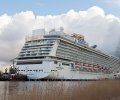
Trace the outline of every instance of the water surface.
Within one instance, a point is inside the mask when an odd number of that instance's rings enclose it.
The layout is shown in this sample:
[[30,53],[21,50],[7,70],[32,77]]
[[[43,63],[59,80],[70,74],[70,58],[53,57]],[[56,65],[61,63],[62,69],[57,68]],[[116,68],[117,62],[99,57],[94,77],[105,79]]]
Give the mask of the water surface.
[[4,94],[10,95],[13,94],[17,94],[21,93],[26,92],[34,88],[35,87],[39,88],[37,89],[43,89],[41,90],[46,91],[46,89],[48,89],[52,87],[55,87],[64,86],[64,89],[71,88],[72,88],[79,85],[81,87],[83,87],[87,85],[93,83],[89,81],[1,81],[0,84],[0,96]]

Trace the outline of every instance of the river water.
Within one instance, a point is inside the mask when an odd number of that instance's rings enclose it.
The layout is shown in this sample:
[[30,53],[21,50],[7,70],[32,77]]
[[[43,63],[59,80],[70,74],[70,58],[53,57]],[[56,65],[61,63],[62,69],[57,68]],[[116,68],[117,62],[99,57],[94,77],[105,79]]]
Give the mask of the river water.
[[87,85],[93,83],[89,81],[61,81],[63,82],[59,81],[1,81],[0,84],[0,96],[2,96],[4,94],[10,95],[22,93],[24,91],[28,91],[32,89],[34,87],[38,87],[43,90],[45,91],[48,87],[60,86],[64,86],[64,89],[67,89],[68,87],[72,87],[71,88],[76,86],[78,85],[82,87],[86,86]]

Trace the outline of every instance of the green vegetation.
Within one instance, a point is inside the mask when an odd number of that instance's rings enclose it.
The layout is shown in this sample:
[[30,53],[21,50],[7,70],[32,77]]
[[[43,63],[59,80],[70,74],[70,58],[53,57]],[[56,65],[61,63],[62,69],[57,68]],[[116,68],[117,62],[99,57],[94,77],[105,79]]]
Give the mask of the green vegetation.
[[2,72],[0,69],[0,74],[1,76]]
[[6,73],[8,74],[4,73],[6,74],[3,73],[1,74],[0,75],[0,81],[27,81],[27,79],[28,81],[27,76],[19,74],[12,74],[14,75],[10,74]]
[[[43,87],[35,86],[34,85],[32,89],[28,89],[24,88],[22,93],[14,94],[6,95],[8,94],[3,94],[3,95],[0,99],[3,100],[120,100],[120,81],[118,80],[105,80],[107,81],[103,81],[87,82],[91,84],[83,85],[82,83],[84,82],[77,82],[76,86],[69,85],[67,88],[63,83],[65,82],[59,82],[59,84],[56,83],[58,82],[50,82],[50,83],[46,88],[45,86],[43,90]],[[69,83],[71,84],[75,83],[73,82]]]

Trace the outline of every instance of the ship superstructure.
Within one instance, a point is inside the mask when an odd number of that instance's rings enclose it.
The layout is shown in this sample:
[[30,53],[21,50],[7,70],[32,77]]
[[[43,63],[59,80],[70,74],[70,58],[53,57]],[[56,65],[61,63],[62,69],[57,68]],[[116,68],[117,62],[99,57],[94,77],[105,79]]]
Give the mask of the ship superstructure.
[[117,58],[107,54],[95,49],[94,47],[90,47],[86,41],[84,40],[84,36],[74,33],[72,35],[64,33],[62,27],[58,32],[54,29],[47,33],[44,29],[34,30],[32,35],[26,37],[26,41],[18,56],[16,60],[16,69],[17,67],[19,73],[22,74],[26,75],[30,79],[56,79],[75,80],[93,80],[111,78],[118,73],[119,73],[120,69],[120,60]]

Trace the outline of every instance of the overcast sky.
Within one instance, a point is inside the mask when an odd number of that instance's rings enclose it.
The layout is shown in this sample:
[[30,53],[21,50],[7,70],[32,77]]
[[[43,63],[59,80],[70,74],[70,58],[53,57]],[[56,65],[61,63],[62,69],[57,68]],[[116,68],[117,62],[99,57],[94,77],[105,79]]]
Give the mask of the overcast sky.
[[109,53],[114,54],[116,50],[117,44],[118,46],[118,41],[120,38],[120,0],[67,0],[58,0],[60,1],[54,0],[11,0],[13,1],[7,0],[0,0],[0,64],[9,62],[9,61],[17,56],[24,43],[25,34],[26,35],[30,34],[33,29],[44,28],[47,30],[54,28],[58,29],[60,26],[64,27],[64,31],[69,34],[74,32],[79,33],[80,33],[85,36],[86,41],[91,45],[97,44],[99,49]]

